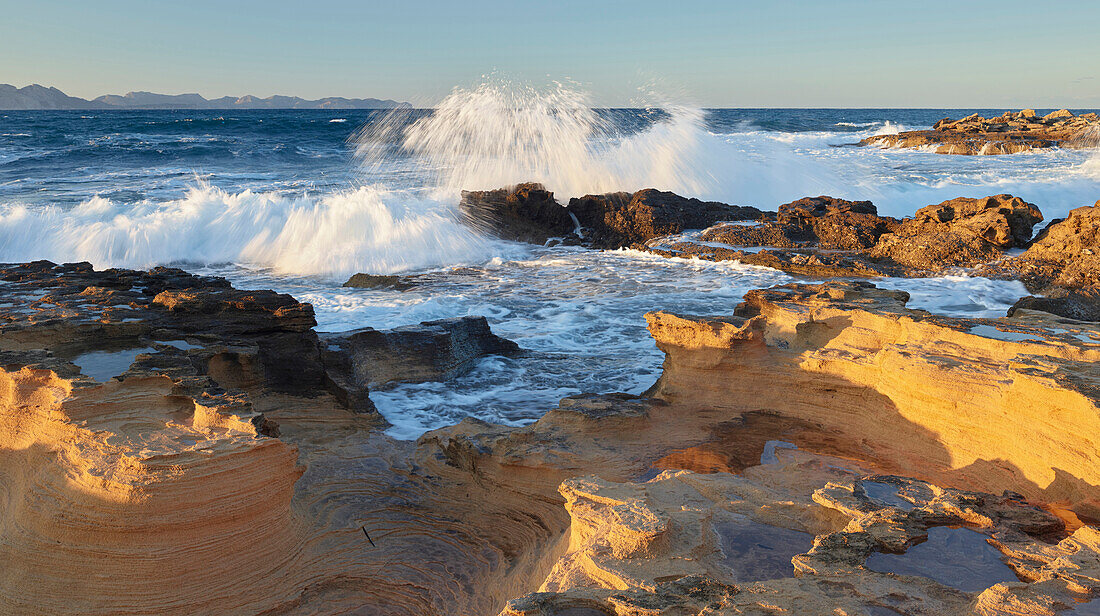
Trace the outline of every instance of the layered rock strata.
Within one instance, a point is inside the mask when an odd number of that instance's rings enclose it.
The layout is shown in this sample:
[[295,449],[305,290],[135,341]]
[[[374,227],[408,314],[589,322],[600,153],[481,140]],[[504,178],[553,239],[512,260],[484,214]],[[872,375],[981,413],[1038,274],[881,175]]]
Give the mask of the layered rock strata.
[[931,130],[908,131],[892,134],[875,135],[859,141],[860,146],[897,147],[927,149],[939,154],[982,155],[1012,154],[1042,148],[1092,148],[1100,144],[1100,120],[1094,112],[1076,116],[1064,109],[1039,117],[1034,110],[1027,109],[1017,113],[1007,112],[997,117],[987,118],[974,114],[955,121],[948,118],[938,121]]
[[647,315],[650,330],[666,357],[663,373],[652,394],[685,409],[722,409],[734,415],[749,411],[771,412],[821,425],[861,444],[867,456],[888,462],[890,471],[988,491],[1012,490],[1043,502],[1059,503],[1091,518],[1100,518],[1100,479],[1094,463],[1100,443],[1090,435],[1100,433],[1095,365],[1100,358],[1100,339],[1095,328],[1030,312],[1029,318],[993,320],[945,318],[905,308],[908,294],[877,289],[866,283],[832,283],[821,285],[791,285],[750,293],[732,316],[720,318],[686,318],[660,312]]
[[[335,351],[311,330],[308,304],[170,270],[92,272],[88,266],[40,264],[3,268],[0,362],[0,612],[53,614],[334,613],[389,614],[585,614],[822,613],[840,606],[852,613],[995,613],[1025,605],[1029,613],[1053,613],[1095,594],[1096,535],[1081,519],[1095,513],[1093,370],[1100,332],[1035,312],[998,320],[942,319],[904,308],[904,296],[860,284],[796,285],[750,294],[732,317],[706,319],[651,315],[651,332],[667,354],[665,373],[649,398],[619,394],[570,397],[528,427],[504,427],[469,419],[407,443],[385,436],[380,418],[343,402],[326,353]],[[963,590],[923,574],[903,575],[881,570],[876,557],[934,541],[945,524],[972,527],[1016,579]],[[286,351],[286,362],[310,362],[300,375],[267,368]],[[425,338],[445,352],[450,334]],[[1058,518],[1024,502],[1025,497],[1045,504]],[[759,542],[775,549],[763,557],[752,546]]]

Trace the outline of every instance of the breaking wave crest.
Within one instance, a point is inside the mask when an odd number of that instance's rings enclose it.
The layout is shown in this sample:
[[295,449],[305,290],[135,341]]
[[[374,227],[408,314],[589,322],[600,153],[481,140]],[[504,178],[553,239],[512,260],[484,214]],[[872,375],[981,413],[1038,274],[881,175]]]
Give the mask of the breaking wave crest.
[[[701,159],[701,144],[706,137],[702,110],[676,105],[662,105],[659,119],[634,133],[621,130],[610,118],[597,112],[584,92],[558,84],[545,89],[510,83],[490,82],[471,89],[457,88],[427,116],[402,127],[400,122],[381,122],[365,127],[354,139],[367,167],[384,165],[389,152],[376,146],[382,142],[399,142],[404,155],[411,155],[426,174],[432,176],[440,198],[453,198],[463,190],[491,189],[529,181],[538,181],[562,197],[655,187],[687,194],[705,193],[713,181]],[[401,126],[400,135],[394,135],[395,126]]]
[[71,209],[17,205],[0,206],[0,260],[21,261],[44,258],[59,262],[89,261],[98,267],[144,267],[174,263],[229,263],[274,268],[278,273],[334,276],[360,272],[391,273],[456,263],[483,261],[502,250],[498,244],[481,237],[460,224],[444,205],[409,193],[367,187],[315,197],[292,198],[269,193],[247,191],[232,193],[202,184],[189,190],[183,199],[157,203],[120,204],[98,196]]

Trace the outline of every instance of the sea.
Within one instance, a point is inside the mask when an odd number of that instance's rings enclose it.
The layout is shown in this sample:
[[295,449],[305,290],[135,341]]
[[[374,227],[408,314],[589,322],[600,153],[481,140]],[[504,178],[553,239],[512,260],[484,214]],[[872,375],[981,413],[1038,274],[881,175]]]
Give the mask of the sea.
[[[516,426],[535,420],[565,396],[586,392],[643,392],[658,379],[663,357],[644,328],[646,311],[727,315],[748,290],[795,281],[779,271],[729,262],[663,258],[631,250],[606,251],[516,244],[480,235],[462,224],[456,210],[461,192],[539,180],[561,200],[589,193],[657,188],[695,197],[769,209],[807,195],[872,200],[882,214],[900,217],[949,198],[1011,193],[1039,206],[1048,222],[1100,199],[1100,153],[1084,150],[1055,150],[1003,156],[945,156],[926,151],[853,147],[864,136],[928,127],[941,118],[1001,114],[1006,109],[705,109],[666,102],[640,109],[594,109],[584,94],[564,89],[530,92],[483,86],[454,92],[432,110],[298,110],[0,111],[0,262],[89,261],[98,268],[176,266],[198,274],[224,276],[240,287],[274,289],[314,305],[320,332],[393,327],[441,318],[478,315],[525,350],[516,357],[485,357],[468,373],[446,382],[397,385],[370,393],[395,438],[410,439],[468,417]],[[879,279],[875,284],[911,293],[910,307],[953,316],[998,317],[1027,292],[1019,282],[989,280],[959,273],[934,279]],[[415,284],[406,290],[344,288],[341,284],[356,272],[411,275]]]

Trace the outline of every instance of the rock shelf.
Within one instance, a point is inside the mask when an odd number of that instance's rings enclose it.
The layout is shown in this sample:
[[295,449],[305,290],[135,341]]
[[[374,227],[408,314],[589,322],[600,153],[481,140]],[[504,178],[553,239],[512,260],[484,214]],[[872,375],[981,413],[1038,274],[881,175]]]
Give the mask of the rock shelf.
[[893,134],[875,135],[861,140],[858,145],[897,148],[923,149],[940,154],[971,155],[1002,155],[1056,147],[1069,148],[1094,148],[1100,145],[1100,120],[1094,112],[1076,116],[1067,110],[1059,110],[1040,117],[1031,108],[1018,112],[1007,112],[1000,116],[987,118],[975,114],[956,120],[945,118],[936,123],[931,130],[906,131]]
[[[312,308],[282,294],[235,289],[223,280],[166,269],[141,272],[41,262],[0,267],[0,563],[0,607],[13,613],[159,614],[228,613],[496,614],[836,614],[1056,614],[1093,598],[1100,588],[1100,535],[1089,522],[1100,517],[1096,371],[1100,334],[1095,326],[1024,308],[1002,319],[948,319],[905,308],[906,295],[858,282],[792,285],[751,292],[724,317],[649,314],[650,332],[666,356],[663,375],[648,395],[594,394],[570,397],[528,427],[504,427],[469,419],[407,443],[387,437],[366,393],[391,376],[432,379],[460,370],[472,354],[515,351],[477,319],[336,336],[315,334]],[[873,570],[873,554],[904,554],[948,527],[966,528],[993,550],[988,565],[1015,576],[959,588],[927,576]],[[122,372],[91,379],[79,359],[97,353],[124,353]]]

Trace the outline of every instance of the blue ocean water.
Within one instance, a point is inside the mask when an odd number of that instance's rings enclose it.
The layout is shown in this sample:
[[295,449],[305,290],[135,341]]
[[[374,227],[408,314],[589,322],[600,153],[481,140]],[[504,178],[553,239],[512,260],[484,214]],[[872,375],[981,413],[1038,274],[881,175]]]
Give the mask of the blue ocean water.
[[[520,105],[481,91],[452,96],[433,111],[34,111],[0,111],[0,263],[32,260],[91,261],[96,267],[174,265],[196,272],[226,276],[242,287],[277,289],[314,304],[321,331],[391,327],[444,317],[479,315],[531,352],[519,358],[487,358],[468,374],[447,382],[400,386],[370,394],[399,437],[410,438],[468,415],[510,424],[532,421],[565,396],[582,392],[643,391],[658,378],[662,357],[645,330],[643,313],[657,309],[696,314],[727,314],[749,289],[793,281],[781,272],[737,264],[660,258],[641,253],[527,246],[484,237],[463,226],[455,214],[460,189],[486,189],[522,181],[542,181],[562,199],[583,193],[655,187],[693,196],[770,209],[799,197],[822,194],[874,201],[882,213],[901,216],[951,197],[1014,193],[1038,205],[1049,219],[1100,199],[1100,156],[1091,151],[1057,150],[1008,156],[947,156],[917,151],[850,147],[871,134],[926,127],[943,117],[998,115],[1006,110],[802,109],[734,109],[592,110],[584,106]],[[1019,283],[960,276],[877,282],[912,293],[911,306],[958,316],[999,316],[1026,291]],[[343,289],[340,284],[354,272],[410,274],[419,282],[409,291]]]
[[[402,177],[402,157],[395,139],[387,143],[394,154],[387,167],[365,177],[349,140],[360,126],[396,118],[404,125],[430,114],[426,109],[399,113],[368,110],[259,110],[251,111],[151,110],[147,111],[0,111],[0,203],[75,205],[97,195],[118,202],[179,199],[199,180],[232,193],[245,190],[308,194],[342,190],[363,181],[387,181],[404,188],[415,184],[416,177]],[[773,133],[777,136],[804,133],[830,134],[836,142],[853,141],[889,123],[907,128],[927,127],[942,117],[962,117],[971,113],[999,116],[1003,109],[716,109],[703,112],[704,129],[715,134]],[[620,109],[600,111],[617,133],[629,135],[644,130],[668,116],[660,110]]]

